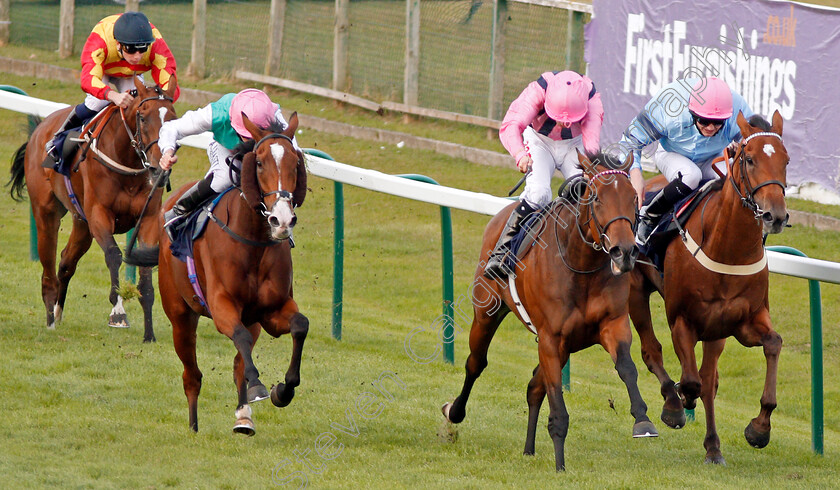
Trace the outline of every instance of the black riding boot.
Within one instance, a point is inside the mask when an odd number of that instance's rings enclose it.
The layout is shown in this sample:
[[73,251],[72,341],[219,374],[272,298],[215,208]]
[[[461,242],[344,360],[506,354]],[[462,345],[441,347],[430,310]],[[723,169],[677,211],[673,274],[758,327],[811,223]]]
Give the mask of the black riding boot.
[[484,270],[484,276],[491,279],[506,277],[510,272],[504,265],[504,257],[508,253],[510,242],[520,230],[523,219],[535,211],[528,203],[522,200],[517,205],[511,213],[489,258]]
[[48,157],[52,158],[54,161],[58,161],[60,156],[55,141],[57,136],[69,129],[81,126],[85,120],[96,114],[96,112],[88,108],[83,104],[78,104],[70,113],[61,126],[55,132],[52,139],[46,144],[45,149]]
[[681,200],[689,195],[694,189],[683,183],[679,178],[671,182],[658,193],[647,205],[642,207],[640,211],[640,216],[636,236],[636,243],[641,246],[646,244],[649,239],[652,232],[662,215],[669,211]]
[[182,219],[193,211],[201,204],[208,199],[217,193],[211,188],[212,174],[204,179],[196,183],[181,196],[173,207],[164,213],[164,226],[172,241],[172,235],[171,231]]

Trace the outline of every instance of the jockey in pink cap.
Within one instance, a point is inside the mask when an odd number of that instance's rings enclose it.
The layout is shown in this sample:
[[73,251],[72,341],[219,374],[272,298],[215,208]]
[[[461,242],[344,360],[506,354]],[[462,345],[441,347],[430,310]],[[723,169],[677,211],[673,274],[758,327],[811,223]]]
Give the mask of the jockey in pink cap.
[[[246,89],[236,94],[230,93],[223,96],[217,101],[194,111],[188,111],[180,118],[166,122],[161,126],[158,143],[163,154],[160,163],[162,169],[167,170],[178,160],[175,154],[178,140],[188,136],[210,131],[214,137],[207,150],[211,166],[204,179],[198,182],[184,193],[172,209],[165,214],[164,220],[168,233],[170,227],[211,197],[223,191],[232,185],[230,166],[240,167],[242,155],[234,151],[239,144],[253,137],[244,127],[242,114],[261,128],[277,127],[278,132],[287,125],[279,106],[271,101],[263,91],[256,89]],[[293,142],[297,148],[296,138]]]
[[[634,152],[633,164],[629,172],[641,204],[643,200],[644,180],[641,169],[641,149],[654,142],[659,142],[659,146],[653,156],[653,162],[669,182],[649,203],[641,208],[636,240],[640,246],[646,243],[658,219],[699,186],[701,179],[717,179],[711,162],[729,145],[740,138],[740,130],[737,124],[737,115],[742,112],[746,119],[752,116],[753,112],[744,99],[718,77],[680,79],[666,86],[647,103],[645,107],[631,122],[618,144],[623,153]],[[682,103],[681,110],[675,110],[677,100]]]
[[509,273],[502,264],[509,247],[510,242],[519,230],[524,217],[550,203],[552,196],[550,181],[555,169],[559,169],[566,180],[581,173],[576,152],[580,149],[593,156],[600,150],[600,132],[604,114],[600,94],[596,91],[592,80],[573,71],[544,72],[536,81],[530,83],[520,95],[511,103],[500,128],[500,139],[503,145],[514,158],[520,172],[526,173],[526,184],[518,205],[514,208],[488,261],[484,273],[488,278],[505,276]]

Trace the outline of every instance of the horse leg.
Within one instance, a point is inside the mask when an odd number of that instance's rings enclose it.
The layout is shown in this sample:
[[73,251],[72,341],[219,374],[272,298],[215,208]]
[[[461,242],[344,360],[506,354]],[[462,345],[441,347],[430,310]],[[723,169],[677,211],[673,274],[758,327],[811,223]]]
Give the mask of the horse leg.
[[[630,291],[629,302],[629,311],[631,319],[640,339],[642,358],[649,371],[655,375],[660,383],[660,391],[664,401],[660,419],[669,427],[678,429],[685,426],[686,422],[685,413],[679,396],[676,391],[674,382],[665,370],[662,352],[662,347],[655,335],[653,328],[649,301],[651,292],[642,286],[640,277],[633,277],[633,284]],[[631,276],[637,276],[636,271]]]
[[144,318],[144,343],[155,342],[156,338],[154,334],[152,318],[152,309],[155,299],[152,275],[152,268],[148,267],[139,267],[139,276],[138,287],[140,294],[139,302],[143,310]]
[[127,319],[122,297],[118,294],[119,286],[119,270],[122,263],[122,254],[114,238],[114,217],[112,213],[100,205],[95,205],[88,214],[88,225],[92,235],[104,252],[106,265],[110,273],[111,287],[109,295],[109,299],[113,307],[109,317],[109,326],[117,328],[128,328],[129,324]]
[[295,389],[300,383],[300,369],[303,347],[309,328],[309,320],[301,314],[295,301],[290,297],[280,310],[270,313],[262,322],[263,329],[275,338],[283,334],[291,332],[293,344],[292,355],[289,366],[285,376],[285,382],[273,386],[270,394],[272,403],[278,407],[286,407],[294,397]]
[[257,323],[247,328],[241,323],[241,313],[242,309],[223,293],[213,298],[209,298],[211,311],[213,312],[215,325],[218,331],[232,340],[244,363],[244,375],[248,387],[246,401],[258,401],[268,397],[268,391],[259,379],[259,372],[253,363],[252,350],[261,329]]
[[633,428],[633,438],[650,437],[657,437],[658,433],[655,427],[647,415],[647,406],[642,398],[637,384],[638,374],[630,353],[632,334],[626,316],[601,326],[600,342],[606,351],[610,354],[620,378],[626,386],[630,400],[630,411],[635,421]]
[[42,297],[46,310],[46,323],[48,329],[55,329],[56,315],[58,308],[58,281],[56,275],[56,260],[57,238],[61,218],[66,210],[54,204],[50,206],[37,205],[33,199],[32,206],[33,214],[35,218],[38,240],[38,253],[42,268],[41,286],[42,292]]
[[[258,385],[251,385],[246,391],[246,386],[248,378],[246,374],[247,368],[245,359],[250,358],[250,352],[240,349],[235,338],[234,342],[237,347],[238,352],[234,360],[234,383],[237,389],[238,401],[237,409],[235,412],[236,421],[233,430],[235,433],[239,433],[251,436],[255,435],[255,427],[252,418],[252,411],[249,403],[263,400],[268,397],[268,393],[262,383]],[[253,348],[260,334],[261,328],[260,323],[255,323],[243,330],[253,337],[250,348]]]
[[778,360],[782,345],[782,337],[772,328],[768,310],[764,308],[757,316],[753,324],[744,326],[736,333],[736,339],[747,347],[762,345],[766,361],[766,372],[765,383],[760,402],[761,409],[758,417],[752,419],[745,429],[745,437],[750,445],[756,448],[766,447],[769,442],[771,426],[770,421],[771,414],[777,405],[776,392]]
[[538,365],[533,371],[533,375],[528,385],[526,397],[529,409],[527,432],[525,446],[523,454],[528,455],[535,455],[535,443],[536,431],[540,409],[546,394],[544,381]]
[[680,383],[677,391],[682,396],[684,409],[694,409],[696,405],[696,399],[700,397],[701,389],[701,381],[697,366],[694,352],[694,348],[697,342],[696,334],[682,317],[677,317],[671,330],[674,348],[681,365],[682,373]]
[[55,319],[56,323],[60,322],[67,294],[69,283],[76,270],[77,265],[79,260],[88,250],[92,242],[92,237],[90,233],[86,222],[80,219],[74,217],[72,229],[68,242],[61,254],[61,258],[58,269],[58,293],[57,302],[55,308]]
[[454,401],[445,403],[441,409],[448,422],[459,423],[465,418],[465,408],[473,386],[476,380],[487,365],[487,352],[491,341],[498,327],[508,310],[490,315],[476,306],[474,319],[471,327],[469,343],[470,347],[470,354],[465,362],[466,377],[460,394]]
[[722,339],[715,341],[703,341],[703,358],[700,373],[702,383],[701,398],[703,402],[706,418],[706,435],[704,441],[704,446],[706,450],[706,457],[705,462],[726,465],[720,449],[720,440],[716,428],[714,401],[718,390],[719,373],[717,369],[719,357],[724,349],[726,340]]
[[561,346],[558,338],[550,335],[541,335],[539,345],[539,363],[550,408],[548,424],[548,431],[554,445],[555,455],[555,465],[556,471],[565,471],[565,462],[564,447],[569,424],[569,416],[564,400],[562,386],[562,368],[569,359],[569,354],[563,346]]

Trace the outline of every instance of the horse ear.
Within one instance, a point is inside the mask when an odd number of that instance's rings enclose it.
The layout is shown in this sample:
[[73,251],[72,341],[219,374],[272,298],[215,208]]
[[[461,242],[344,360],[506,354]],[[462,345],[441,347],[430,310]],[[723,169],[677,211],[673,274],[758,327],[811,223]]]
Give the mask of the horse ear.
[[145,85],[141,80],[139,76],[135,75],[134,75],[133,79],[136,90],[137,89],[138,93],[142,93],[147,90],[146,86]]
[[754,132],[754,130],[748,122],[740,110],[736,120],[741,132],[742,138],[746,138]]
[[173,74],[171,74],[168,83],[168,88],[164,91],[166,95],[173,99],[174,99],[178,86],[177,77]]
[[580,150],[576,148],[576,150],[578,157],[579,167],[589,174],[594,174],[594,167],[593,165],[587,156],[583,154]]
[[258,141],[262,137],[262,132],[258,126],[249,120],[245,113],[243,111],[241,114],[243,120],[243,124],[250,134],[252,135],[253,139]]
[[297,112],[293,112],[288,121],[288,125],[282,133],[284,135],[290,138],[293,138],[298,127],[299,123]]
[[774,113],[772,117],[772,124],[771,131],[781,136],[783,127],[783,119],[778,109]]

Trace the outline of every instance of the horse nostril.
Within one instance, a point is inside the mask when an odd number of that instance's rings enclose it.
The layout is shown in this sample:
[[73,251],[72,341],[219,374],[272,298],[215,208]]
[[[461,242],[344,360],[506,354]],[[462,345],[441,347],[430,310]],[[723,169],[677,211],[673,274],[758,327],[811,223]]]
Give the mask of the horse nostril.
[[633,260],[637,259],[638,255],[639,255],[640,251],[638,246],[634,245],[630,253],[630,255]]
[[774,221],[774,216],[769,211],[762,213],[762,220],[767,223],[770,223]]
[[294,227],[296,223],[297,219],[296,215],[293,215],[293,217],[290,223],[290,227]]
[[612,260],[617,261],[621,259],[623,255],[623,252],[618,245],[610,248],[609,252],[609,256],[610,256]]
[[280,222],[278,218],[274,216],[270,216],[268,220],[270,226],[274,227],[278,227],[280,226]]

